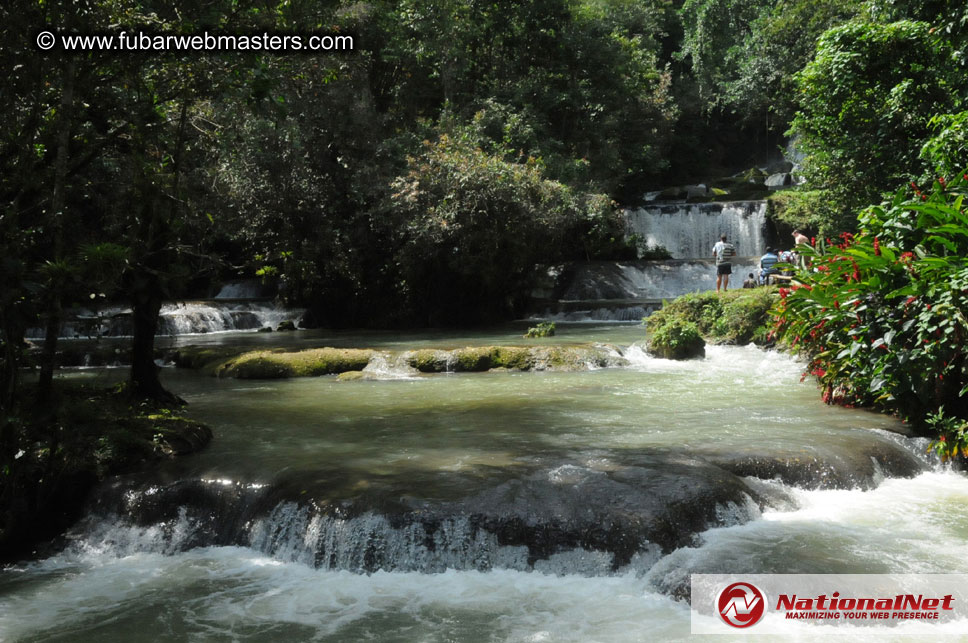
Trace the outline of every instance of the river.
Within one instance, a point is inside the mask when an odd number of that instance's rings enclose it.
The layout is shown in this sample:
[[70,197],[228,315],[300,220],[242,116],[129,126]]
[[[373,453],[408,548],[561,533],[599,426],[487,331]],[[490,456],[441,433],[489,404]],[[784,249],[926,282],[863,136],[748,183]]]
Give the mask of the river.
[[[86,518],[69,533],[66,547],[44,558],[8,566],[0,574],[0,639],[12,641],[304,641],[652,641],[684,639],[689,634],[689,607],[681,598],[691,573],[968,573],[968,478],[925,457],[926,440],[908,437],[900,422],[869,412],[825,406],[811,381],[801,382],[802,365],[788,355],[747,347],[708,347],[706,359],[677,363],[648,357],[640,348],[641,326],[565,325],[548,343],[608,342],[619,347],[630,366],[574,372],[502,372],[423,375],[397,368],[372,368],[367,379],[343,381],[330,377],[267,381],[222,380],[166,368],[165,383],[189,401],[188,415],[211,424],[216,437],[204,452],[168,463],[156,471],[113,479],[96,490]],[[246,334],[178,338],[181,342],[322,344],[396,349],[524,342],[517,327],[470,334]],[[118,369],[80,369],[64,376],[107,382],[124,374]],[[883,640],[882,632],[856,629],[850,640]],[[918,638],[920,624],[904,624],[894,634]]]

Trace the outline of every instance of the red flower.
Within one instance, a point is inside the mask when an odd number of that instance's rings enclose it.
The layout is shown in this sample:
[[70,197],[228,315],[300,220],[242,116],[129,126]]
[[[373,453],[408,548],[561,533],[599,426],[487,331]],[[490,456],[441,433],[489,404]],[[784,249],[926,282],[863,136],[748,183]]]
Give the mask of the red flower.
[[877,236],[875,236],[873,244],[875,255],[880,256],[881,254],[879,239]]
[[779,290],[779,292],[781,299],[785,299],[789,293],[790,292],[788,289],[781,287]]

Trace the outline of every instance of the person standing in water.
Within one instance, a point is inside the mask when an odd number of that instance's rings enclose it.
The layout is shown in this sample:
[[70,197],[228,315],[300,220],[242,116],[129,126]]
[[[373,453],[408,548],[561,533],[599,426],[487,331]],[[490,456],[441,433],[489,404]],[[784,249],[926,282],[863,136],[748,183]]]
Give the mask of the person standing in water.
[[713,248],[713,256],[715,260],[717,270],[716,289],[719,293],[721,286],[724,291],[728,289],[729,277],[731,273],[731,258],[736,255],[735,247],[731,244],[727,242],[727,236],[723,234],[720,241],[715,244]]

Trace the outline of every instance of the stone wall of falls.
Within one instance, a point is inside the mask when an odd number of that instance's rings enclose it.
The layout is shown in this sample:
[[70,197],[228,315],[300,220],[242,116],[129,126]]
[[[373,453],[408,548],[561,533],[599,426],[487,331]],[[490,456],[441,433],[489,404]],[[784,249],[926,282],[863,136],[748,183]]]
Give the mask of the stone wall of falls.
[[[692,292],[715,289],[716,269],[712,259],[685,260],[608,262],[604,261],[575,263],[562,270],[558,276],[559,286],[552,297],[537,298],[528,319],[567,322],[613,321],[637,322],[661,307],[662,300],[671,299]],[[738,258],[733,262],[730,289],[738,288],[749,273],[755,273],[758,258]]]
[[730,242],[734,244],[740,257],[760,257],[766,249],[765,227],[766,201],[738,201],[738,202],[691,204],[657,204],[625,211],[627,235],[635,234],[641,239],[641,243],[653,246],[663,246],[677,259],[709,258],[712,248],[722,234],[726,234]]
[[[566,285],[561,292],[560,299],[565,301],[636,300],[657,300],[674,298],[683,294],[715,288],[716,270],[714,262],[710,260],[688,260],[609,262],[586,262],[574,265],[569,272]],[[756,260],[734,260],[730,280],[731,288],[739,287],[748,273],[755,271]]]

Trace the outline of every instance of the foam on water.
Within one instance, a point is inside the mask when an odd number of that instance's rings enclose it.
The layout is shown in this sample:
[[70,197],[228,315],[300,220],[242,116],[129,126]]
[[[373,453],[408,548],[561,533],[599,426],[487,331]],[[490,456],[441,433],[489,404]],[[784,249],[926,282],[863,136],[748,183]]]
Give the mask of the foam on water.
[[183,640],[187,631],[210,640],[345,640],[582,641],[669,640],[682,636],[688,626],[688,606],[648,590],[635,575],[590,578],[502,570],[489,572],[451,571],[433,575],[379,572],[369,575],[314,569],[294,563],[282,563],[245,548],[202,548],[174,556],[143,554],[120,559],[91,556],[68,567],[51,560],[20,572],[36,578],[15,595],[0,596],[0,638],[12,640],[35,636],[51,639],[89,640],[102,639]]
[[803,490],[772,482],[788,499],[775,509],[764,511],[761,519],[733,526],[711,529],[699,535],[697,545],[677,550],[658,563],[649,573],[649,577],[658,587],[673,588],[686,584],[690,573],[742,573],[754,570],[758,573],[941,573],[964,572],[968,558],[968,477],[951,471],[939,470],[923,473],[911,479],[891,478],[871,490]]

